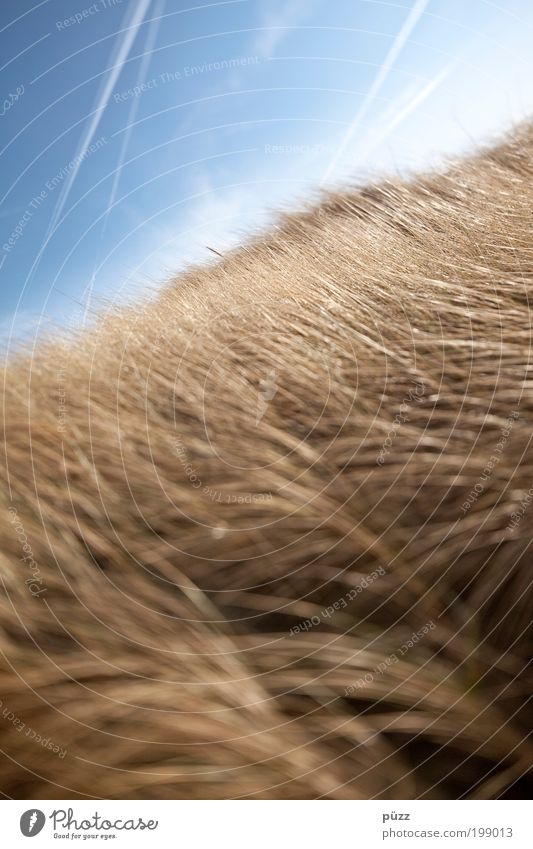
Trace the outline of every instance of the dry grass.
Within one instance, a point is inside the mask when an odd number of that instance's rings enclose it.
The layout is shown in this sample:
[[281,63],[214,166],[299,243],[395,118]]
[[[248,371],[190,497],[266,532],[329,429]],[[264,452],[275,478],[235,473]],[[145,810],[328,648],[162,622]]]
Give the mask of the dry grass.
[[0,614],[0,788],[6,796],[42,798],[345,798],[516,797],[531,790],[531,619],[530,552],[533,484],[530,290],[533,284],[531,224],[533,133],[527,126],[495,149],[413,182],[391,182],[328,198],[317,208],[282,220],[275,232],[228,256],[214,267],[194,270],[172,282],[153,303],[106,317],[74,342],[50,344],[10,365],[4,375],[4,442],[0,523],[2,592]]

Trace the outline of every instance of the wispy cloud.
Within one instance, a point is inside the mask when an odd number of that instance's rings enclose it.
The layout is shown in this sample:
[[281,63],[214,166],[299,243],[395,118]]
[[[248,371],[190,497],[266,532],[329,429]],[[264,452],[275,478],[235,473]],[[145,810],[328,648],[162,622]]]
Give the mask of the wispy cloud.
[[321,182],[323,183],[331,177],[338,163],[351,141],[362,120],[367,113],[383,85],[413,30],[427,7],[429,0],[416,0],[414,5],[397,35],[362,103],[328,166],[325,171]]
[[207,261],[215,255],[210,256],[208,248],[223,253],[235,246],[242,240],[243,232],[252,229],[256,199],[253,192],[246,187],[235,186],[230,188],[220,189],[214,183],[212,177],[206,168],[197,178],[192,194],[195,199],[187,204],[186,218],[181,220],[181,226],[186,221],[185,230],[174,229],[173,239],[175,251],[174,262],[178,261],[180,265],[200,261]]
[[262,15],[261,25],[263,30],[257,38],[252,51],[264,59],[270,59],[274,54],[281,41],[285,38],[290,28],[300,23],[305,14],[310,12],[311,0],[289,0],[275,10],[270,9]]

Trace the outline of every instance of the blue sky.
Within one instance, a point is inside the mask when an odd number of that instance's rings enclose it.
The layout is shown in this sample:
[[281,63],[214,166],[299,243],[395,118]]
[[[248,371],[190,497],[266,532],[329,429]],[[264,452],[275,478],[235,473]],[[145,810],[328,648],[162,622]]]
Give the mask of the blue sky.
[[0,263],[0,338],[3,344],[63,325],[74,326],[111,305],[146,294],[189,263],[216,260],[210,248],[222,253],[268,222],[276,208],[293,208],[318,190],[387,171],[395,173],[427,167],[448,155],[466,150],[531,114],[533,97],[533,6],[529,0],[402,0],[396,3],[373,0],[236,0],[214,3],[174,0],[21,0],[0,6],[0,41],[2,52]]

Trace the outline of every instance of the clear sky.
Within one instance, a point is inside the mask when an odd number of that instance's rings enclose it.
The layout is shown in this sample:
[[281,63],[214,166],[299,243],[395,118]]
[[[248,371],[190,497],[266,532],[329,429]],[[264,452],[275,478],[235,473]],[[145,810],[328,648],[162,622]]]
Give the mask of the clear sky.
[[532,114],[533,100],[533,3],[529,0],[234,0],[212,3],[195,0],[19,0],[0,4],[0,32],[3,101],[0,110],[1,141],[0,340],[31,338],[41,329],[77,325],[98,310],[151,291],[188,263],[217,260],[210,248],[222,253],[269,220],[273,210],[292,208],[324,188],[385,171],[397,173],[427,167],[444,156],[466,150]]

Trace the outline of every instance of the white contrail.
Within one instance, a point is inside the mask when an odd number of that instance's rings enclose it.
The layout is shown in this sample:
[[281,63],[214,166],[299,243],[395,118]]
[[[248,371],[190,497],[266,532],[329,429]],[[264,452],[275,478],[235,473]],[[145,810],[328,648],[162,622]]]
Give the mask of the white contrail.
[[[120,176],[124,162],[133,126],[139,105],[139,97],[134,97],[130,106],[126,131],[123,136],[117,167],[114,174],[112,186],[105,215],[103,219],[99,243],[101,244],[107,225],[109,215],[116,198]],[[153,18],[150,23],[142,57],[135,85],[139,86],[145,81],[153,49],[159,29],[164,7],[164,0],[160,0],[156,7]],[[96,276],[96,271],[99,259],[100,250],[98,250],[90,280],[82,295],[82,299],[85,303],[84,311],[81,323],[85,325],[90,308]]]
[[[132,130],[132,126],[135,120],[139,105],[139,96],[132,99],[127,122],[127,128],[123,136],[117,167],[114,175],[113,182],[107,209],[104,221],[104,230],[106,225],[110,210],[115,200],[121,172],[125,158]],[[154,11],[154,16],[151,20],[147,35],[143,54],[136,81],[136,86],[141,86],[146,79],[148,68],[152,58],[152,53],[160,26],[161,19],[163,15],[164,3],[160,1]]]
[[117,51],[116,60],[112,67],[101,92],[97,106],[89,125],[79,146],[74,168],[70,171],[66,182],[61,192],[50,223],[47,236],[52,232],[57,223],[83,160],[79,157],[90,145],[95,135],[106,107],[123,66],[126,61],[139,29],[142,23],[152,0],[140,0],[134,7],[131,23],[123,34]]
[[335,154],[323,175],[321,182],[325,182],[331,175],[351,140],[362,119],[372,104],[410,35],[428,5],[429,0],[417,0],[397,35],[381,67],[364,100],[356,114]]
[[453,69],[457,66],[458,62],[455,60],[447,65],[419,91],[405,107],[395,114],[391,121],[381,131],[374,135],[371,135],[366,144],[362,147],[357,156],[352,163],[352,168],[356,161],[363,161],[367,153],[385,140],[395,128],[423,103],[430,95],[449,75]]

